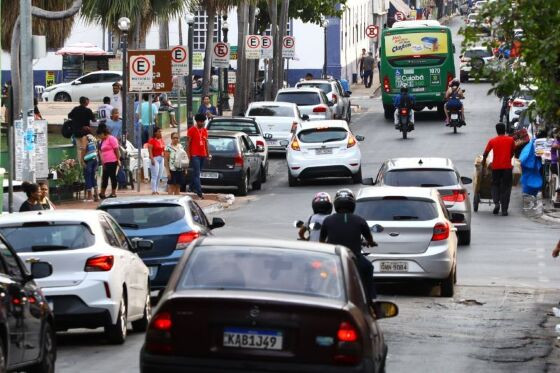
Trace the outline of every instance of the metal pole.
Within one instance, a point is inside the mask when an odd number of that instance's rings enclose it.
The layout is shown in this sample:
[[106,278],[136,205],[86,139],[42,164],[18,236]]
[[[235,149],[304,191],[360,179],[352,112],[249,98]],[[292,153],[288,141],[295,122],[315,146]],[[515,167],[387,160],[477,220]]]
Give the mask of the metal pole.
[[127,60],[127,33],[123,31],[122,50],[122,73],[123,81],[121,93],[122,105],[122,144],[126,145],[127,133],[127,109],[128,87]]
[[148,105],[149,119],[149,137],[153,137],[154,126],[154,122],[152,118],[153,114],[152,107],[153,96],[151,92],[148,96],[148,101],[149,107]]
[[180,139],[180,129],[181,115],[180,117],[181,112],[180,108],[181,102],[181,90],[179,84],[177,84],[177,109],[175,115],[177,126],[177,133]]
[[[223,100],[222,83],[223,83],[220,75],[221,71],[221,69],[216,67],[216,71],[218,75],[218,113],[221,117],[223,114],[223,105],[222,98]],[[218,14],[218,24],[217,41],[221,43],[221,31],[220,33],[221,25],[221,19]]]
[[[23,127],[24,137],[27,137],[28,123],[27,119],[29,114],[33,109],[33,99],[34,95],[33,84],[32,44],[32,29],[31,0],[20,0],[20,17],[21,39],[20,55],[21,77],[21,91],[23,119]],[[25,149],[22,176],[24,181],[35,182],[35,176],[31,169],[31,164],[32,158],[30,152]]]
[[[136,137],[137,147],[137,180],[136,184],[137,188],[137,192],[140,192],[140,184],[142,181],[141,175],[141,171],[143,167],[143,160],[141,155],[144,124],[139,122],[137,129],[138,133]],[[141,90],[139,93],[139,110],[140,116],[142,112],[143,96]]]
[[326,78],[327,74],[327,27],[328,26],[324,25],[324,55],[323,74],[323,78]]
[[[223,110],[230,110],[229,100],[228,79],[229,70],[228,68],[224,68],[223,84],[224,88],[222,103]],[[222,29],[223,33],[223,39],[224,43],[228,43],[228,28],[224,28]],[[227,15],[223,15],[224,24],[227,20]]]
[[190,81],[187,85],[187,128],[190,128],[193,124],[192,111],[193,113],[193,98],[192,79],[193,67],[192,63],[193,53],[193,24],[189,22],[188,27],[188,47],[189,57],[188,61],[189,69],[189,77]]
[[8,209],[9,213],[13,213],[13,181],[15,177],[14,172],[15,151],[14,140],[14,128],[13,130],[15,116],[13,111],[14,107],[13,87],[10,84],[8,91],[9,102],[7,107],[9,108],[8,127],[8,151],[9,157],[8,173],[9,177],[8,184]]

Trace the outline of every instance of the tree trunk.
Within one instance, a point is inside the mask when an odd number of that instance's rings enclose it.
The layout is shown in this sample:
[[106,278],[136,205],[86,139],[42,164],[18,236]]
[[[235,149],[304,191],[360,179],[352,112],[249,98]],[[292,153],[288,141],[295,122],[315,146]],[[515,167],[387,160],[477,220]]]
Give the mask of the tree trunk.
[[243,97],[247,83],[246,76],[246,70],[247,62],[245,58],[245,38],[247,31],[248,5],[247,1],[245,0],[239,5],[237,14],[238,34],[238,46],[239,44],[238,53],[236,79],[236,91],[233,108],[232,115],[238,115],[244,112],[246,105],[246,98]]
[[287,25],[288,17],[288,13],[290,0],[282,0],[280,16],[279,17],[279,30],[277,38],[278,40],[276,44],[278,52],[277,56],[275,59],[275,82],[273,92],[273,97],[275,97],[278,90],[283,87],[284,77],[284,58],[282,58],[282,44],[283,38],[286,34]]
[[167,20],[161,20],[159,23],[159,49],[168,49],[169,47],[169,25]]
[[[268,74],[266,81],[265,88],[265,100],[273,100],[274,98],[272,90],[273,90],[274,71],[274,62],[278,57],[278,48],[274,48],[273,53],[273,57],[272,61],[269,59],[267,68]],[[271,22],[271,36],[273,40],[273,43],[276,43],[278,35],[278,23],[277,0],[268,0],[269,8],[269,14]]]
[[211,63],[212,65],[211,56],[213,48],[213,40],[215,21],[216,10],[213,6],[206,7],[207,19],[206,38],[206,42],[204,62],[203,82],[203,86],[202,95],[208,95],[210,90],[211,78]]

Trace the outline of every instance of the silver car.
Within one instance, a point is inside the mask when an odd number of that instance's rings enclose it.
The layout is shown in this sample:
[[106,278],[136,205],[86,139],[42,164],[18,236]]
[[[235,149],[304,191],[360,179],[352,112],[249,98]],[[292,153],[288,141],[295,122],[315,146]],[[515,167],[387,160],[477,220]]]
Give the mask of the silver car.
[[471,238],[471,218],[472,212],[470,198],[464,184],[471,184],[473,179],[461,176],[451,160],[446,158],[424,158],[412,157],[410,158],[396,158],[385,161],[382,165],[375,180],[367,179],[363,180],[365,184],[380,186],[411,187],[425,187],[436,188],[440,193],[446,207],[452,215],[453,222],[458,231],[459,245],[469,245]]
[[328,99],[334,103],[332,107],[335,119],[341,119],[345,120],[349,123],[351,119],[351,113],[350,92],[345,92],[339,82],[333,79],[315,79],[298,82],[295,88],[304,88],[311,87],[320,89],[326,94]]
[[366,257],[372,262],[376,279],[393,281],[397,280],[418,279],[433,281],[441,286],[441,295],[445,297],[453,297],[456,280],[457,252],[457,240],[456,231],[448,212],[437,190],[433,188],[368,187],[361,190],[357,196],[355,213],[367,221],[378,247],[364,249],[371,254]]
[[333,102],[328,99],[326,95],[321,89],[315,88],[285,88],[278,91],[275,101],[280,102],[288,102],[296,104],[302,116],[307,115],[310,120],[326,120],[333,119],[334,115],[332,108]]

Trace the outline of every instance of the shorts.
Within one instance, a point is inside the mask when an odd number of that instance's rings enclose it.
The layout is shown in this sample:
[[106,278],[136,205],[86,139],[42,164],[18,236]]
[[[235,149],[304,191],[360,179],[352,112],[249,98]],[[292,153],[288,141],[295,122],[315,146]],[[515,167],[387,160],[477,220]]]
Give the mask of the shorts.
[[184,179],[185,181],[184,175],[184,171],[180,170],[182,171],[170,171],[171,175],[168,179],[167,184],[170,185],[181,185],[185,184]]
[[460,100],[456,99],[451,99],[447,102],[446,107],[449,109],[458,109],[462,108],[463,105]]

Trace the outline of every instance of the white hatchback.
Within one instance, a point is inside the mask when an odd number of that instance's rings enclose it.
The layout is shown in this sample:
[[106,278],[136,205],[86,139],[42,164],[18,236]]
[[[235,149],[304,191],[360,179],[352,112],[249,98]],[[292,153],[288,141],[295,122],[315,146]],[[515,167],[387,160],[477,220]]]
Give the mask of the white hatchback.
[[112,85],[116,82],[122,81],[122,72],[118,71],[95,71],[80,77],[70,82],[60,83],[46,88],[42,96],[42,100],[50,102],[54,101],[77,102],[81,96],[88,97],[90,101],[102,101],[104,97],[113,97]]
[[297,130],[287,148],[288,177],[290,186],[298,185],[298,179],[325,177],[352,177],[354,183],[362,182],[361,161],[361,152],[357,141],[363,141],[365,137],[353,135],[345,120],[326,120],[322,121],[305,122]]
[[152,249],[152,242],[138,239],[130,241],[113,218],[105,212],[98,210],[52,210],[9,214],[0,217],[0,232],[29,267],[32,262],[43,261],[50,262],[54,270],[51,276],[36,280],[42,289],[55,316],[57,330],[64,330],[75,328],[93,328],[104,327],[108,339],[113,343],[123,343],[126,339],[128,322],[132,322],[133,331],[145,331],[151,317],[151,310],[148,269],[136,252]]

